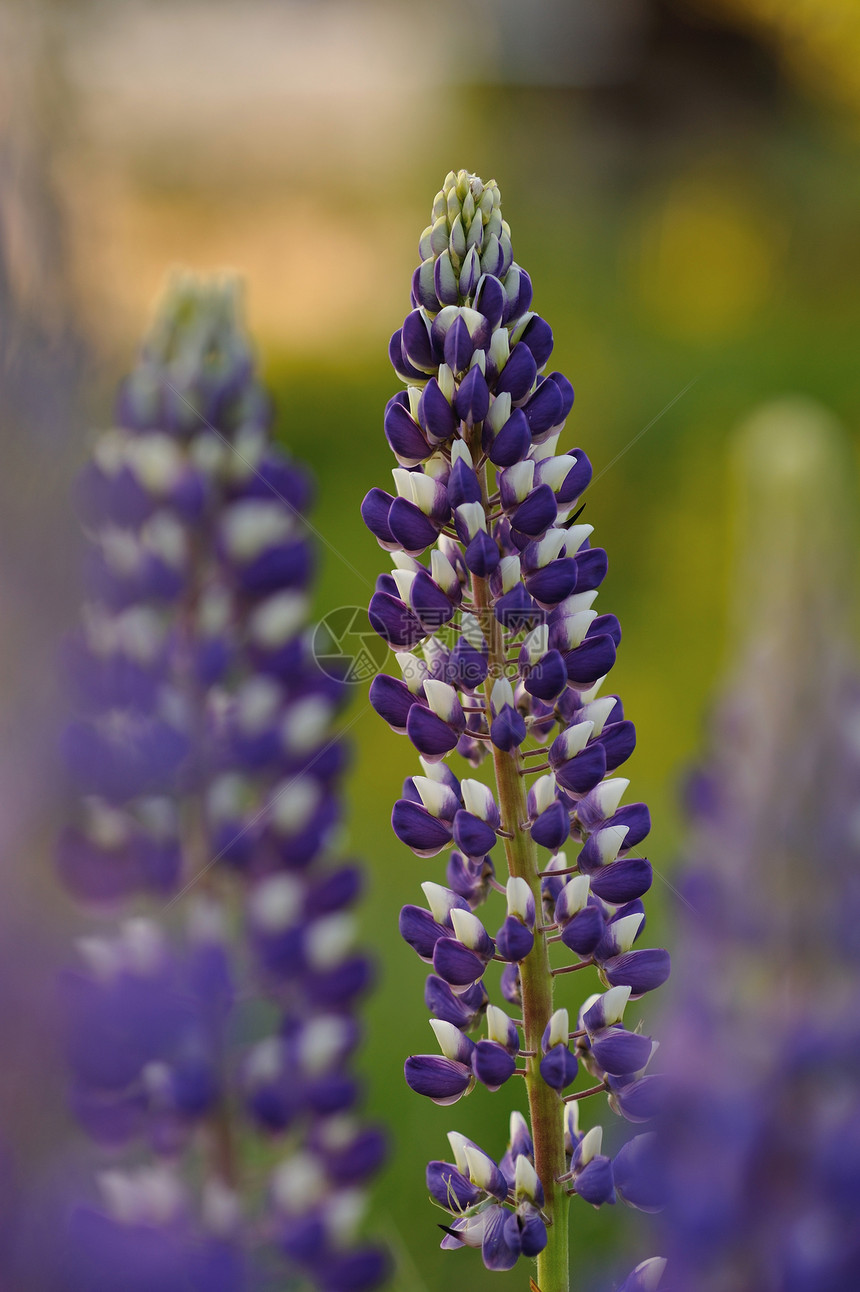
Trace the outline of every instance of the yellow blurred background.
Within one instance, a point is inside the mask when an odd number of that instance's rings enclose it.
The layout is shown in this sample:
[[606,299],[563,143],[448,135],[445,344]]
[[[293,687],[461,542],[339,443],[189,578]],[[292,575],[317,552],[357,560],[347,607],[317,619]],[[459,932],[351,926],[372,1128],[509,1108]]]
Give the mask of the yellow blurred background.
[[[820,400],[855,436],[860,422],[860,11],[852,0],[528,0],[441,0],[429,6],[386,0],[122,0],[8,0],[0,9],[0,204],[4,371],[0,662],[7,745],[0,753],[0,785],[8,805],[0,839],[21,922],[38,912],[61,933],[72,921],[61,900],[50,896],[50,818],[38,769],[50,746],[49,679],[56,636],[74,614],[76,551],[64,499],[89,443],[87,427],[109,422],[112,397],[170,266],[236,271],[245,282],[248,321],[278,406],[278,436],[318,474],[315,524],[327,537],[317,609],[364,604],[385,558],[357,516],[362,495],[391,478],[381,410],[398,385],[386,358],[387,339],[405,315],[418,238],[445,173],[463,166],[499,181],[517,259],[533,276],[536,307],[555,329],[555,362],[578,391],[563,446],[583,445],[596,469],[586,514],[611,560],[599,605],[620,615],[626,638],[612,679],[639,731],[630,791],[652,805],[650,856],[660,877],[651,897],[653,940],[671,936],[672,874],[682,837],[676,789],[700,742],[702,717],[732,643],[725,640],[732,581],[726,446],[732,430],[759,402],[791,392]],[[440,866],[416,861],[388,830],[389,809],[414,756],[370,711],[362,690],[349,716],[355,751],[349,843],[372,871],[364,928],[380,959],[380,988],[368,1008],[367,1071],[372,1107],[391,1122],[396,1152],[380,1189],[376,1222],[401,1256],[398,1290],[434,1292],[453,1278],[476,1290],[520,1286],[522,1275],[488,1276],[476,1257],[441,1255],[422,1176],[427,1158],[444,1154],[447,1128],[466,1130],[491,1153],[504,1147],[510,1092],[481,1093],[451,1111],[430,1106],[405,1090],[401,1062],[431,1039],[422,1002],[423,968],[396,936],[397,911]],[[647,1237],[581,1205],[574,1214],[580,1289],[608,1285],[606,1271],[623,1248],[647,1251]],[[40,1122],[22,1074],[0,1092],[31,1129]]]

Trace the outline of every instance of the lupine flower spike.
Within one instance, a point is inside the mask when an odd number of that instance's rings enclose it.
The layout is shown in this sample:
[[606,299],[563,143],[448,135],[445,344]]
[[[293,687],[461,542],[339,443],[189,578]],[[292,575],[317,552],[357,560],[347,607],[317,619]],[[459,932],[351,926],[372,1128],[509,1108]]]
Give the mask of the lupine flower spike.
[[731,1287],[732,1292],[852,1292],[860,1286],[860,1012],[857,994],[860,900],[860,671],[852,641],[855,543],[847,542],[857,502],[846,483],[857,478],[851,445],[826,410],[796,398],[766,406],[742,429],[735,446],[738,530],[735,566],[734,662],[714,715],[707,760],[689,782],[691,823],[679,932],[682,963],[665,1021],[672,1082],[659,1156],[663,1238],[674,1284],[708,1292]]
[[[592,608],[608,561],[579,515],[592,468],[582,450],[556,448],[575,396],[567,377],[548,368],[554,340],[548,324],[531,309],[532,282],[515,261],[497,187],[463,171],[449,174],[434,201],[412,282],[412,310],[391,340],[390,358],[405,388],[388,401],[384,432],[396,459],[393,492],[374,487],[361,505],[364,521],[392,560],[392,572],[381,575],[368,612],[374,627],[395,651],[402,676],[379,675],[371,685],[371,704],[396,732],[405,733],[420,754],[420,773],[409,776],[391,817],[395,833],[421,859],[448,854],[424,889],[427,906],[404,907],[401,934],[430,968],[425,997],[440,1053],[411,1056],[404,1071],[411,1088],[440,1104],[453,1104],[480,1084],[494,1091],[518,1073],[524,1076],[530,1118],[515,1114],[507,1149],[498,1162],[460,1133],[449,1135],[453,1159],[428,1166],[430,1195],[451,1213],[442,1247],[478,1246],[488,1269],[508,1270],[520,1256],[536,1257],[540,1292],[568,1292],[568,1200],[575,1193],[596,1207],[616,1200],[613,1164],[602,1151],[600,1128],[579,1130],[579,1101],[602,1093],[616,1113],[639,1122],[648,1116],[656,1077],[645,1073],[656,1045],[623,1021],[628,1004],[660,985],[670,972],[668,954],[636,946],[644,925],[642,898],[651,885],[651,866],[636,851],[651,827],[645,804],[622,804],[629,781],[615,774],[634,748],[635,734],[616,695],[599,695],[622,635],[616,617]],[[452,770],[451,755],[475,769],[491,754],[494,787]],[[501,961],[500,1004],[490,1003],[487,969]],[[571,998],[567,973],[585,970],[586,990]],[[505,899],[497,915],[476,913],[495,892]],[[644,1274],[631,1276],[630,1288],[649,1285]],[[581,1068],[590,1085],[575,1088]],[[564,1004],[553,999],[557,979]]]
[[[311,654],[307,618],[313,556],[303,515],[309,499],[308,477],[271,443],[269,400],[257,380],[231,284],[180,280],[169,294],[139,362],[120,393],[116,428],[101,436],[79,483],[79,504],[91,537],[87,600],[79,629],[66,646],[66,664],[79,715],[65,733],[64,750],[78,794],[74,819],[60,841],[59,864],[68,888],[92,910],[125,917],[115,930],[82,939],[83,967],[66,976],[74,1107],[84,1126],[111,1158],[99,1177],[101,1200],[75,1209],[65,1258],[69,1288],[238,1292],[255,1286],[260,1249],[272,1247],[325,1292],[374,1287],[385,1272],[382,1252],[357,1238],[365,1185],[384,1155],[382,1135],[357,1117],[359,1089],[349,1063],[360,1036],[354,1005],[368,982],[370,963],[354,946],[353,907],[361,871],[333,854],[344,747],[334,728],[345,686],[318,668]],[[245,950],[230,954],[237,924],[244,930]],[[248,1162],[248,1131],[265,1137]]]

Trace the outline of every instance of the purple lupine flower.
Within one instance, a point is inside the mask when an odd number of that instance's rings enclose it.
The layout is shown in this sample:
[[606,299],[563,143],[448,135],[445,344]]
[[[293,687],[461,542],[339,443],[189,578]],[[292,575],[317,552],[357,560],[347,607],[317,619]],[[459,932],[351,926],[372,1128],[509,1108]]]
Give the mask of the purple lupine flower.
[[[619,621],[592,608],[607,567],[606,552],[590,545],[591,525],[581,522],[581,497],[593,473],[582,450],[557,451],[574,390],[562,373],[547,370],[553,342],[550,328],[531,308],[531,279],[515,262],[497,187],[463,171],[447,176],[419,245],[421,262],[412,279],[412,310],[391,340],[390,358],[406,389],[393,397],[384,414],[384,431],[396,458],[393,493],[373,488],[362,503],[363,520],[393,561],[370,602],[370,621],[395,652],[402,676],[380,675],[370,689],[373,708],[420,753],[423,775],[410,776],[392,814],[393,831],[420,859],[450,854],[444,872],[424,888],[429,907],[404,907],[400,932],[432,968],[425,995],[441,1053],[409,1057],[404,1073],[411,1088],[442,1105],[455,1103],[481,1084],[493,1092],[517,1075],[525,1079],[532,1130],[522,1119],[506,1158],[522,1165],[506,1174],[474,1146],[457,1138],[454,1167],[432,1163],[427,1181],[435,1199],[453,1214],[442,1247],[479,1246],[488,1269],[509,1269],[520,1255],[537,1256],[540,1292],[568,1292],[567,1195],[575,1192],[596,1206],[616,1201],[612,1162],[600,1152],[599,1129],[580,1135],[574,1114],[582,1097],[603,1093],[619,1115],[647,1118],[649,1100],[635,1093],[654,1048],[651,1040],[621,1026],[625,1005],[660,985],[670,972],[667,953],[633,946],[645,925],[642,901],[653,877],[648,862],[634,851],[651,828],[645,804],[621,805],[628,781],[614,774],[634,749],[635,733],[616,696],[598,696],[621,640]],[[566,1008],[553,1007],[554,979],[573,970],[587,970],[588,991],[601,982],[609,990],[587,1001],[572,1033]],[[502,960],[501,995],[516,1017],[490,1002],[484,976],[490,959]],[[475,769],[490,753],[495,776],[492,788],[453,768],[453,754]],[[508,903],[500,918],[477,914],[495,889]],[[573,1089],[582,1068],[597,1078],[590,1088]],[[620,1195],[636,1206],[637,1190]]]
[[735,450],[739,520],[734,585],[738,589],[732,674],[715,711],[707,759],[689,785],[690,829],[680,922],[682,964],[666,1021],[671,1081],[656,1143],[646,1139],[623,1165],[624,1187],[665,1203],[661,1221],[672,1286],[752,1292],[848,1292],[860,1285],[860,1245],[855,1218],[860,1189],[860,1013],[857,1008],[858,810],[860,803],[860,688],[849,620],[852,598],[845,574],[846,481],[855,478],[852,454],[827,413],[800,401],[785,401],[762,410],[739,435]]
[[[60,840],[59,867],[68,888],[91,909],[127,915],[115,934],[82,939],[83,966],[64,978],[74,1112],[100,1147],[145,1157],[145,1166],[101,1177],[103,1199],[75,1212],[68,1267],[81,1272],[79,1286],[246,1289],[256,1286],[259,1251],[265,1244],[324,1292],[362,1292],[384,1280],[386,1255],[358,1235],[364,1187],[385,1156],[384,1135],[360,1121],[359,1086],[350,1061],[361,1036],[353,1008],[371,978],[371,962],[355,945],[353,907],[361,886],[360,868],[331,854],[339,813],[337,781],[346,759],[335,725],[346,691],[342,680],[319,667],[311,650],[307,603],[314,559],[303,515],[311,493],[307,475],[272,444],[269,400],[255,376],[232,285],[181,280],[172,290],[118,401],[117,427],[100,438],[79,482],[78,503],[91,537],[85,610],[64,656],[77,711],[62,743],[77,796],[75,818]],[[262,1207],[257,1182],[249,1194],[244,1146],[252,1131],[272,1143],[265,1156],[275,1164]],[[186,912],[184,927],[134,912],[141,895]],[[229,933],[239,923],[247,950],[239,956]]]

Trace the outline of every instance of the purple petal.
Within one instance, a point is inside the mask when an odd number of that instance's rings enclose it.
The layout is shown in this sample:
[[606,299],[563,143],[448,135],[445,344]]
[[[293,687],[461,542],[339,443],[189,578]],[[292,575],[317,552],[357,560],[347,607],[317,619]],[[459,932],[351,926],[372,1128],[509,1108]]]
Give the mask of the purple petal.
[[435,921],[430,911],[413,905],[405,905],[401,910],[399,918],[399,929],[401,936],[426,963],[431,963],[436,943],[440,938],[449,936],[449,930]]
[[508,467],[525,459],[531,445],[531,432],[525,416],[521,409],[514,409],[511,415],[494,437],[488,424],[483,428],[482,447],[496,467]]
[[482,979],[485,966],[481,959],[456,939],[446,938],[438,941],[434,949],[433,964],[436,973],[453,987],[470,986]]
[[503,998],[510,1004],[522,1006],[522,994],[519,967],[515,964],[508,964],[502,971],[500,979],[500,988]]
[[606,768],[608,772],[612,772],[624,763],[632,755],[636,742],[635,725],[629,721],[623,721],[606,725],[596,741],[604,747],[606,754]]
[[[558,765],[555,770],[557,783],[570,794],[577,796],[586,794],[596,787],[603,778],[607,770],[605,750],[601,744],[595,742],[589,744],[572,758]],[[550,750],[550,762],[552,762],[552,754]]]
[[560,389],[553,381],[548,379],[540,382],[536,389],[523,406],[523,410],[528,421],[533,440],[540,443],[540,438],[563,421],[563,401]]
[[628,831],[624,841],[624,851],[636,846],[649,834],[651,826],[650,811],[645,803],[634,803],[620,808],[606,824],[614,826],[625,826]]
[[505,276],[504,283],[507,305],[502,322],[507,323],[514,323],[528,311],[532,302],[533,292],[530,277],[527,272],[517,265],[513,263]]
[[389,345],[389,358],[398,376],[403,380],[408,383],[418,380],[422,380],[426,377],[426,373],[416,368],[405,359],[402,347],[402,329],[398,329],[392,336]]
[[571,950],[581,957],[586,957],[592,954],[602,938],[605,927],[604,917],[599,908],[590,905],[578,912],[565,926],[562,931],[562,942]]
[[626,985],[632,988],[632,998],[638,997],[661,986],[670,975],[671,963],[668,951],[661,949],[643,949],[629,951],[604,962],[602,967],[607,980],[611,986]]
[[435,1017],[451,1023],[462,1030],[472,1027],[478,1020],[486,1004],[486,993],[482,983],[471,990],[458,995],[453,992],[450,985],[437,975],[429,975],[426,981],[424,999],[425,1005]]
[[524,682],[525,690],[534,697],[547,701],[552,701],[560,695],[567,685],[567,672],[563,657],[559,651],[553,649],[547,652],[537,664],[528,669]]
[[456,305],[459,297],[459,290],[458,277],[453,268],[449,251],[445,250],[436,260],[434,266],[434,288],[437,296],[442,305]]
[[467,546],[464,556],[465,563],[470,571],[480,577],[486,577],[499,566],[500,556],[498,546],[486,531],[480,530]]
[[454,405],[457,416],[464,422],[475,423],[483,421],[489,409],[489,390],[486,379],[480,368],[476,365],[468,371],[455,394]]
[[502,625],[512,633],[518,633],[534,626],[542,621],[544,617],[543,613],[527,592],[524,585],[520,583],[497,599],[494,611],[495,616]]
[[393,496],[378,488],[373,488],[366,495],[361,505],[361,514],[366,526],[374,535],[383,547],[390,549],[397,545],[388,523],[388,515],[392,504],[394,500]]
[[578,574],[577,588],[580,593],[598,588],[605,577],[608,570],[608,557],[604,548],[590,548],[577,554]]
[[436,377],[432,377],[425,387],[419,400],[418,411],[419,422],[430,440],[436,443],[442,443],[453,435],[456,429],[457,419],[453,409],[439,387]]
[[417,306],[422,306],[432,314],[436,314],[441,306],[435,291],[434,279],[435,257],[428,257],[415,271],[412,278],[412,294],[413,300]]
[[354,1186],[365,1181],[381,1167],[387,1156],[387,1146],[385,1134],[378,1127],[366,1127],[358,1132],[345,1146],[327,1150],[324,1155],[325,1166],[330,1178],[340,1187]]
[[549,485],[544,484],[537,487],[517,508],[511,517],[511,528],[531,538],[537,538],[546,532],[556,519],[557,513],[556,499]]
[[406,732],[406,724],[408,713],[417,700],[404,681],[385,674],[378,674],[372,681],[369,691],[369,700],[375,711],[397,732],[402,734]]
[[586,1201],[597,1207],[606,1204],[615,1204],[615,1191],[611,1160],[603,1155],[595,1155],[576,1176],[573,1183],[573,1190]]
[[354,955],[342,961],[332,969],[318,972],[305,976],[305,993],[314,1007],[321,1010],[325,1008],[337,1009],[345,1007],[368,989],[373,979],[373,966],[367,958],[359,955]]
[[470,690],[475,690],[485,681],[488,671],[487,655],[470,644],[465,637],[460,637],[450,654],[446,671],[446,680],[453,685]]
[[371,600],[368,611],[370,623],[378,635],[395,647],[411,647],[427,634],[419,620],[403,602],[387,593],[375,592]]
[[621,644],[622,634],[620,623],[616,615],[609,613],[597,616],[589,626],[586,637],[598,636],[607,632],[613,639],[617,647]]
[[481,904],[486,898],[490,890],[490,883],[494,876],[494,868],[491,859],[487,857],[472,859],[464,857],[460,852],[453,850],[449,858],[446,869],[446,880],[450,888],[464,898],[471,907]]
[[646,858],[628,857],[616,861],[593,872],[591,878],[591,891],[603,900],[615,904],[622,904],[640,897],[651,888],[652,880],[652,867]]
[[562,407],[560,421],[564,421],[570,413],[574,403],[575,394],[573,386],[567,378],[561,372],[555,371],[548,374],[548,380],[553,381],[559,389],[562,400]]
[[564,654],[569,682],[578,689],[586,689],[609,672],[615,662],[616,648],[613,638],[607,634],[591,638],[586,638],[578,647]]
[[438,534],[437,527],[415,504],[404,498],[400,497],[394,499],[388,514],[388,524],[393,536],[407,553],[414,556],[419,556],[436,541]]
[[469,858],[483,858],[494,847],[496,840],[496,834],[492,826],[473,814],[461,809],[455,815],[453,824],[454,838],[458,848]]
[[520,1207],[519,1212],[519,1225],[522,1255],[531,1258],[536,1257],[546,1246],[548,1239],[547,1229],[538,1209],[534,1207]]
[[659,1212],[665,1204],[658,1139],[654,1133],[647,1133],[636,1136],[622,1146],[613,1161],[613,1175],[618,1193],[626,1204],[640,1210],[651,1213]]
[[399,839],[421,857],[432,857],[442,850],[451,840],[451,829],[443,822],[434,817],[421,805],[402,799],[395,802],[392,814],[392,828]]
[[360,894],[363,884],[363,872],[358,866],[346,865],[319,877],[309,889],[305,902],[305,918],[314,918],[340,910],[352,904]]
[[487,1209],[482,1246],[482,1256],[485,1267],[492,1271],[505,1271],[513,1268],[521,1252],[521,1242],[516,1217],[512,1212],[501,1206],[494,1206]]
[[509,357],[496,382],[495,394],[509,393],[514,405],[524,399],[534,384],[537,373],[537,367],[533,354],[528,346],[517,343],[513,347]]
[[498,278],[493,275],[484,274],[478,282],[474,299],[474,308],[484,315],[492,332],[495,331],[501,324],[506,304],[505,290]]
[[453,1212],[462,1211],[478,1202],[482,1196],[482,1191],[478,1188],[452,1164],[437,1160],[433,1160],[428,1163],[426,1170],[426,1181],[428,1190],[433,1198],[442,1206]]
[[481,487],[476,473],[473,468],[469,467],[463,458],[459,458],[453,467],[447,483],[448,498],[451,507],[456,508],[464,503],[481,501]]
[[455,374],[465,371],[468,367],[474,352],[474,343],[465,320],[462,315],[458,315],[445,335],[444,348],[445,361]]
[[403,406],[399,402],[391,401],[386,411],[384,419],[384,430],[389,446],[404,466],[414,466],[424,461],[433,452],[418,425]]
[[534,936],[531,930],[527,928],[517,919],[513,916],[507,916],[496,937],[496,946],[497,952],[506,962],[521,962],[530,952],[534,943]]
[[575,1080],[578,1070],[578,1063],[566,1045],[557,1045],[552,1047],[540,1062],[540,1073],[546,1084],[558,1091],[563,1090]]
[[667,1091],[667,1078],[660,1074],[650,1074],[625,1084],[620,1083],[616,1086],[610,1077],[610,1105],[627,1120],[636,1123],[648,1121],[658,1115],[665,1106]]
[[591,1041],[592,1053],[597,1064],[606,1072],[613,1075],[624,1075],[642,1070],[650,1058],[652,1047],[651,1038],[638,1033],[632,1033],[620,1027],[611,1027]]
[[435,1055],[409,1056],[404,1066],[405,1080],[412,1090],[429,1098],[435,1103],[444,1106],[454,1103],[469,1091],[474,1082],[474,1077],[470,1068],[464,1064]]
[[537,369],[540,370],[547,362],[552,352],[553,346],[553,335],[550,326],[539,315],[533,315],[527,324],[519,340],[523,344],[529,348],[534,357]]
[[401,341],[404,359],[418,369],[423,373],[434,371],[438,364],[434,354],[426,317],[420,310],[416,309],[409,314],[404,321]]
[[509,704],[505,704],[491,724],[490,734],[492,742],[497,748],[509,752],[525,740],[527,732],[524,717]]
[[454,607],[442,589],[437,585],[426,571],[420,571],[413,580],[409,595],[411,606],[426,630],[432,632],[437,630],[450,621],[454,613]]
[[[479,1081],[491,1091],[496,1091],[510,1078],[516,1067],[516,1059],[499,1043],[487,1040],[477,1041],[472,1057],[472,1068]],[[508,1190],[505,1185],[505,1195]]]
[[441,758],[456,747],[460,734],[450,725],[431,710],[420,705],[415,705],[410,709],[407,719],[406,729],[408,737],[419,753],[432,760]]
[[529,593],[544,608],[554,607],[570,595],[576,588],[578,569],[575,557],[559,558],[526,577],[525,583]]
[[591,480],[593,472],[591,464],[586,454],[578,448],[570,451],[571,455],[577,460],[566,476],[557,494],[560,505],[570,505],[578,499],[587,487]]
[[566,807],[560,800],[556,800],[550,807],[540,814],[531,827],[531,835],[535,842],[542,846],[554,851],[563,845],[569,836],[570,832],[570,818]]

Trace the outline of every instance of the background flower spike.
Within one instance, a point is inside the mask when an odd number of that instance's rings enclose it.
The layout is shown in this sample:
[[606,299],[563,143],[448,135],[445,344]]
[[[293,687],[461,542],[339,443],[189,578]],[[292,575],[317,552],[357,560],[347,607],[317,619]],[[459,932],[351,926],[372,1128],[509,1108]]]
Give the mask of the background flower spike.
[[[71,894],[102,917],[103,931],[80,941],[80,963],[62,979],[73,1112],[111,1162],[99,1179],[102,1197],[73,1198],[62,1242],[62,1287],[213,1287],[239,1292],[265,1275],[328,1290],[371,1289],[385,1280],[388,1258],[357,1228],[367,1184],[385,1157],[384,1134],[361,1120],[359,1088],[351,1060],[360,1036],[354,1007],[372,977],[370,960],[355,948],[353,908],[361,888],[361,870],[334,855],[345,750],[336,725],[347,694],[343,679],[321,669],[311,652],[307,609],[315,561],[304,514],[312,492],[307,474],[272,442],[270,401],[255,374],[252,349],[240,321],[236,283],[179,277],[171,285],[136,366],[120,389],[115,428],[100,436],[78,483],[78,503],[90,536],[85,613],[65,645],[63,664],[76,713],[61,743],[78,799],[58,847],[59,870]],[[399,729],[416,701],[394,678],[379,679],[373,693],[377,709]],[[372,529],[385,547],[394,547],[381,490],[364,508]],[[403,930],[420,954],[429,959],[436,927],[431,918]]]
[[[844,1211],[860,1173],[860,1012],[857,999],[860,844],[858,840],[860,677],[856,646],[856,447],[827,409],[807,400],[787,398],[760,408],[736,433],[732,447],[734,537],[729,672],[714,707],[706,749],[685,790],[688,832],[680,878],[678,962],[680,967],[662,1026],[666,1038],[667,1116],[658,1119],[664,1210],[659,1218],[660,1246],[668,1260],[667,1283],[771,1292],[791,1286],[849,1289],[860,1282],[860,1245]],[[703,1245],[691,1236],[696,1226],[709,1234]],[[623,1187],[642,1190],[633,1171]],[[710,1161],[706,1170],[700,1156],[707,1143]]]

